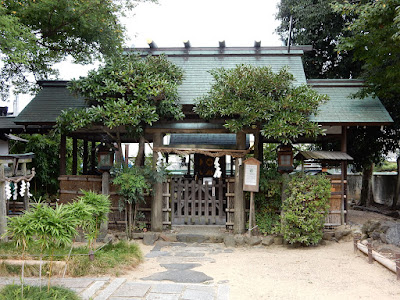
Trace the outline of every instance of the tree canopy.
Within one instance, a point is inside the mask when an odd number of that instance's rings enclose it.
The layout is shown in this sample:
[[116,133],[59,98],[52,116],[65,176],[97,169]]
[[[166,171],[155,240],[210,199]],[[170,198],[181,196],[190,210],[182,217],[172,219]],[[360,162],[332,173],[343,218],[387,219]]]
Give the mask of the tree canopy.
[[227,69],[221,68],[210,71],[215,80],[207,95],[197,99],[195,110],[201,117],[207,119],[219,117],[226,118],[224,126],[232,132],[237,132],[245,128],[253,127],[260,129],[262,135],[268,138],[275,139],[283,143],[288,143],[300,136],[314,137],[322,133],[317,123],[309,121],[309,116],[316,113],[319,105],[328,99],[326,95],[320,95],[306,85],[295,86],[293,76],[285,67],[275,74],[270,67],[257,67],[249,65],[239,65],[233,69]]
[[119,20],[123,13],[132,9],[137,1],[133,0],[39,0],[2,0],[0,6],[0,57],[3,63],[0,75],[0,92],[3,97],[7,96],[10,86],[14,85],[19,92],[26,92],[31,88],[32,74],[36,80],[44,79],[51,75],[57,74],[57,70],[53,69],[53,64],[62,61],[69,55],[78,63],[89,63],[103,55],[110,55],[121,50],[124,39],[124,29]]
[[313,50],[303,55],[303,64],[307,78],[353,78],[358,77],[360,71],[361,63],[353,61],[352,50],[338,52],[336,48],[340,37],[348,35],[343,29],[345,25],[352,17],[352,15],[343,15],[339,12],[333,10],[331,0],[281,0],[277,17],[281,22],[277,30],[283,41],[286,42],[289,34],[289,26],[290,16],[293,16],[292,43],[300,45],[313,45]]
[[[124,125],[133,135],[140,136],[145,125],[150,125],[162,118],[171,118],[178,119],[184,116],[178,100],[177,88],[183,78],[183,73],[181,69],[169,61],[163,56],[149,56],[142,58],[135,54],[123,54],[106,59],[106,64],[93,71],[89,72],[87,76],[71,82],[70,89],[86,98],[89,108],[64,111],[57,120],[58,128],[63,134],[93,125],[100,124],[109,129],[117,128]],[[119,141],[115,135],[114,140]]]

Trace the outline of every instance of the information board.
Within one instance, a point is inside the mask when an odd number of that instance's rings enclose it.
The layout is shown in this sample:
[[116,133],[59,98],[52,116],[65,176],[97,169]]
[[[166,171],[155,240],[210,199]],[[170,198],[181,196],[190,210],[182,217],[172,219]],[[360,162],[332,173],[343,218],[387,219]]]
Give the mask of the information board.
[[257,192],[259,191],[259,182],[260,164],[261,164],[257,159],[253,158],[249,158],[243,162],[244,166],[244,180],[243,189],[244,191]]

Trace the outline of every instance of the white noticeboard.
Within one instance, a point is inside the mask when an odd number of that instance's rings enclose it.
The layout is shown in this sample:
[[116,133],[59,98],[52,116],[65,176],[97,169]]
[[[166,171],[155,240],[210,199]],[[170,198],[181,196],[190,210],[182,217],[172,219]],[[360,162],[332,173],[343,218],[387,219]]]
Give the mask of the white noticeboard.
[[259,180],[260,162],[253,158],[251,158],[244,161],[244,180],[243,189],[244,191],[257,192],[259,191]]

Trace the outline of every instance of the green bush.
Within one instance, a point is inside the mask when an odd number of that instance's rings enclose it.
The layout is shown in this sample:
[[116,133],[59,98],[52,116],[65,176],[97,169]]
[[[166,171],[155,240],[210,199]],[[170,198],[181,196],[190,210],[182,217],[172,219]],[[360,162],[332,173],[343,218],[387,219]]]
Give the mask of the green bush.
[[24,285],[23,290],[23,297],[22,294],[22,289],[20,285],[8,285],[0,289],[0,300],[19,300],[24,299],[31,300],[35,300],[39,299],[44,300],[77,300],[81,299],[75,292],[66,288],[60,287],[51,287],[49,291],[46,289],[42,289],[38,286],[34,286]]
[[283,212],[281,231],[286,241],[291,244],[298,243],[308,246],[317,244],[322,239],[324,224],[328,211],[331,185],[329,179],[322,175],[306,175],[303,173],[299,173],[292,176],[289,182],[286,191],[287,197],[282,206]]

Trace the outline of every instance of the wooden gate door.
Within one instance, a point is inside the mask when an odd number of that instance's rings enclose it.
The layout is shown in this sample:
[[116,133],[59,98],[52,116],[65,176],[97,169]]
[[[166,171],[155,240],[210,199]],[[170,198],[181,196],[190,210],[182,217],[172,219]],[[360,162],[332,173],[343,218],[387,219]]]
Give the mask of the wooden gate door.
[[226,225],[226,215],[225,211],[226,205],[226,200],[225,196],[226,192],[224,192],[225,184],[223,179],[213,179],[211,183],[206,181],[203,185],[203,180],[196,180],[188,178],[178,177],[173,177],[171,180],[171,194],[172,224],[175,225]]

